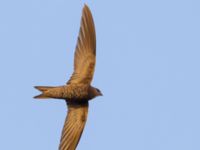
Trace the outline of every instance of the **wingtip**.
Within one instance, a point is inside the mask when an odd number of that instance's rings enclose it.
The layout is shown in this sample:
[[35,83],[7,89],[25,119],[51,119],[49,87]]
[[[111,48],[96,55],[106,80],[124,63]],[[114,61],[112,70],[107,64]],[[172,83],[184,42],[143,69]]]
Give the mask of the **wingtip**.
[[84,8],[88,7],[88,6],[85,2],[84,4]]
[[83,11],[90,11],[90,10],[89,6],[85,3],[84,4]]

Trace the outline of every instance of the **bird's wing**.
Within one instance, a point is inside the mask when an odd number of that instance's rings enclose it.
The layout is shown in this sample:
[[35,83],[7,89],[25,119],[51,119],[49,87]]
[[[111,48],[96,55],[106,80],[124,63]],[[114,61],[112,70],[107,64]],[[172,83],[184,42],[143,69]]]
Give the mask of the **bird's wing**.
[[61,140],[60,141],[59,150],[75,150],[77,146],[81,136],[87,119],[88,109],[88,102],[86,102],[86,103],[78,105],[70,104],[68,104],[68,113],[65,122],[62,132]]
[[96,41],[95,28],[93,18],[91,12],[88,7],[89,6],[85,5],[82,12],[81,24],[78,38],[75,52],[74,59],[74,71],[70,79],[67,83],[67,84],[74,83],[79,83],[90,84],[92,80],[94,72],[96,59]]

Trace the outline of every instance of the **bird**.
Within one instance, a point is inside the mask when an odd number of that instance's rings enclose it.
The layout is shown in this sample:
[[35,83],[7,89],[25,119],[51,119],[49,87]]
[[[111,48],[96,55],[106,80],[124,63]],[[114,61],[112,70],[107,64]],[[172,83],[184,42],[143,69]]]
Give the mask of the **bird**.
[[99,89],[91,85],[94,73],[96,61],[96,36],[95,27],[93,19],[92,14],[88,6],[85,3],[82,12],[81,21],[80,26],[79,33],[75,50],[74,57],[74,70],[70,78],[66,84],[61,86],[36,86],[34,87],[42,93],[33,98],[40,99],[46,99],[50,98],[57,99],[62,99],[67,103],[68,110],[63,129],[62,130],[60,142],[59,146],[59,150],[75,150],[78,144],[84,129],[87,119],[88,113],[89,101],[93,99],[98,96],[102,96],[103,95]]

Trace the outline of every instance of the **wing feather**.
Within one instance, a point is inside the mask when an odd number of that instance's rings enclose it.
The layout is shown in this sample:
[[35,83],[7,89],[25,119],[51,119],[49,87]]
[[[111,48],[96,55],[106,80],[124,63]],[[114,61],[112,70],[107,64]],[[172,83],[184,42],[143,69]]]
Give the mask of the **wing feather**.
[[88,102],[86,102],[86,103],[78,105],[76,104],[68,104],[68,112],[63,129],[61,138],[59,148],[59,150],[75,150],[81,137],[85,124],[87,119],[88,109]]
[[79,83],[90,84],[92,80],[95,68],[96,56],[96,38],[95,27],[92,15],[90,10],[87,5],[85,5],[82,12],[81,24],[78,38],[75,52],[74,59],[74,71],[70,79],[67,83],[67,84],[74,83]]

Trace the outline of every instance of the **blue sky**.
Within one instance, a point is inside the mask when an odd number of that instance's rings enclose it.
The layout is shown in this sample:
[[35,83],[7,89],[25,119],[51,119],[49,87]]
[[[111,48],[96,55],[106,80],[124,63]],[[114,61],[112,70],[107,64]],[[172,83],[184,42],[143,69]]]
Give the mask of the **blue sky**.
[[40,150],[44,149],[53,150],[57,149],[67,109],[65,103],[59,100],[51,100],[41,101],[31,98],[39,93],[32,86],[37,85],[48,85],[53,86],[65,84],[73,71],[73,56],[79,29],[81,13],[83,4],[87,3],[91,10],[96,24],[97,40],[97,62],[93,85],[101,89],[104,95],[90,102],[90,107],[88,121],[77,150],[100,150],[135,150],[200,150],[200,122],[199,118],[200,110],[200,72],[199,68],[200,62],[200,2],[196,0],[143,0],[139,1],[131,0],[120,1],[112,0],[86,1],[75,0],[71,1],[63,0],[32,0],[28,1],[22,0],[9,0],[0,2],[0,60],[1,76],[0,81],[1,85],[0,116],[1,120],[0,127],[0,149],[9,150],[13,149],[22,150]]

